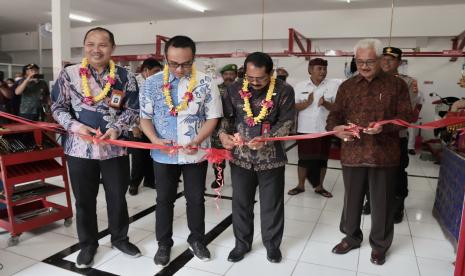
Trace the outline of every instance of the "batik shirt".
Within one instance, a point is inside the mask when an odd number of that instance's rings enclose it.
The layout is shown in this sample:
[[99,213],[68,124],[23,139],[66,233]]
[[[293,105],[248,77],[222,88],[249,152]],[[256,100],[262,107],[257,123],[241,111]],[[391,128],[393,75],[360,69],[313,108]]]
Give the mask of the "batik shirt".
[[[223,116],[221,100],[217,86],[211,77],[201,72],[197,72],[197,83],[193,90],[193,99],[189,104],[187,109],[179,112],[177,116],[171,116],[163,94],[163,72],[160,72],[146,79],[140,95],[140,115],[141,119],[148,119],[152,120],[157,137],[168,140],[173,141],[174,144],[185,145],[191,142],[197,136],[199,131],[204,124],[206,120],[220,118]],[[205,153],[202,149],[195,154],[191,155],[184,154],[181,150],[176,154],[169,155],[157,150],[151,150],[151,156],[155,162],[167,164],[189,164],[201,162]],[[168,77],[171,85],[171,96],[175,107],[181,102],[190,80],[190,76],[186,77],[178,78],[171,74]],[[208,138],[199,146],[204,147],[210,147],[210,139]]]
[[[239,93],[242,89],[242,79],[239,79],[228,87],[223,97],[224,118],[222,119],[219,134],[223,133],[232,134],[238,133],[245,141],[249,141],[254,138],[262,135],[262,129],[263,123],[268,123],[270,127],[269,136],[273,137],[282,136],[287,136],[293,124],[295,113],[295,97],[293,88],[285,82],[277,79],[272,99],[273,103],[273,107],[269,109],[267,115],[262,123],[249,127],[246,122],[247,118],[247,114],[244,110],[244,102]],[[286,153],[282,142],[268,142],[260,150],[252,150],[248,146],[234,147],[232,151],[233,157],[232,163],[243,168],[258,171],[268,170],[284,166],[287,162]],[[265,98],[269,85],[259,90],[256,90],[249,86],[249,90],[252,95],[250,99],[251,110],[256,117],[262,108],[261,103]]]
[[[120,134],[124,131],[137,120],[139,111],[138,92],[138,86],[134,75],[122,67],[116,65],[116,71],[115,75],[116,82],[112,87],[106,98],[92,105],[83,103],[84,96],[81,85],[81,78],[79,72],[81,64],[77,64],[66,68],[62,70],[52,90],[52,112],[55,119],[65,130],[69,131],[64,140],[64,149],[66,154],[74,157],[103,160],[125,155],[127,154],[126,148],[105,144],[96,144],[88,143],[78,136],[73,134],[77,132],[82,125],[86,125],[92,128],[97,129],[104,133],[110,128],[116,129]],[[88,66],[91,75],[88,79],[88,84],[93,96],[98,95],[105,85],[109,70],[108,66],[100,75],[93,67]],[[112,93],[115,89],[123,92],[122,107],[118,109],[109,106]]]
[[[362,127],[368,127],[369,123],[383,120],[398,119],[406,121],[410,121],[412,116],[412,111],[406,83],[398,77],[380,72],[370,81],[359,75],[350,78],[341,84],[338,90],[335,103],[327,119],[327,124],[326,128],[329,132],[337,126],[352,123]],[[360,132],[360,139],[355,138],[353,141],[341,143],[341,162],[343,166],[360,167],[393,167],[399,165],[400,159],[399,130],[404,128],[396,125],[388,124],[383,126],[382,132],[375,135],[371,135]]]

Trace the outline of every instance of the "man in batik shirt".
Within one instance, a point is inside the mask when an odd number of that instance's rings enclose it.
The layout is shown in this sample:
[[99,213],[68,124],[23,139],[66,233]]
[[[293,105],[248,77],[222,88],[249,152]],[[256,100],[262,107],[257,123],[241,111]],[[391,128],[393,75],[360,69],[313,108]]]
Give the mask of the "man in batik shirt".
[[64,148],[67,158],[71,184],[76,201],[76,218],[79,241],[81,250],[77,258],[76,264],[77,268],[86,268],[91,266],[98,246],[98,232],[96,210],[96,199],[99,189],[100,175],[102,175],[106,198],[109,228],[112,246],[131,256],[140,256],[140,251],[136,246],[129,242],[128,233],[129,218],[125,196],[129,183],[129,160],[126,149],[121,147],[103,143],[92,143],[81,136],[96,136],[102,139],[118,139],[123,130],[127,130],[137,119],[139,107],[138,100],[138,89],[135,76],[122,67],[116,66],[110,58],[115,46],[114,37],[111,32],[103,28],[98,27],[90,30],[86,33],[84,40],[84,47],[85,57],[80,64],[69,66],[62,70],[57,80],[52,93],[52,111],[54,119],[68,132],[64,141]]
[[260,199],[260,209],[262,241],[267,251],[267,258],[270,262],[277,263],[283,258],[280,249],[284,226],[284,174],[287,161],[285,150],[282,142],[263,142],[258,140],[262,137],[271,136],[287,136],[293,124],[295,112],[294,99],[294,90],[290,85],[272,76],[273,62],[270,56],[264,53],[257,52],[249,55],[245,61],[246,77],[237,81],[229,86],[223,98],[224,117],[219,135],[224,147],[233,151],[233,160],[230,161],[233,192],[232,206],[233,210],[233,226],[236,242],[235,247],[228,256],[228,261],[237,262],[243,259],[244,255],[251,250],[254,231],[254,216],[253,212],[256,188],[259,187]]
[[165,266],[169,263],[171,248],[173,244],[173,209],[177,194],[178,181],[182,173],[184,180],[184,192],[187,202],[187,219],[190,232],[188,239],[189,246],[195,256],[203,261],[210,260],[210,253],[204,243],[205,229],[205,220],[204,192],[208,162],[203,160],[205,152],[197,147],[210,147],[210,136],[222,115],[222,107],[217,85],[212,82],[212,78],[201,72],[196,71],[193,64],[196,50],[195,44],[188,36],[174,36],[165,45],[165,66],[163,73],[152,76],[147,79],[140,97],[141,111],[140,125],[145,134],[153,144],[164,145],[177,145],[184,146],[175,155],[168,150],[152,150],[152,156],[154,163],[155,178],[157,182],[156,235],[159,246],[154,258],[155,265]]

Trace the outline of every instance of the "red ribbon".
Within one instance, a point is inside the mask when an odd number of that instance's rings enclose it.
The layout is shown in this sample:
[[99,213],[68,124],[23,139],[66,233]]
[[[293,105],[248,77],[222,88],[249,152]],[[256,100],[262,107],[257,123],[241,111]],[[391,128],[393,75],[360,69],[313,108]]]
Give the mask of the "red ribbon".
[[[375,123],[374,127],[381,125],[392,124],[401,126],[409,128],[415,128],[429,130],[446,127],[448,126],[465,123],[465,117],[448,117],[439,120],[426,123],[419,125],[415,125],[399,119],[386,120],[380,121]],[[326,131],[328,132],[315,133],[299,135],[292,136],[276,137],[269,137],[258,139],[262,142],[271,141],[281,141],[298,140],[313,139],[336,134],[338,131]],[[353,132],[353,135],[359,137],[359,132],[365,128],[361,127],[353,124],[348,128],[344,130]]]
[[[184,148],[179,145],[166,146],[168,145],[158,145],[150,143],[139,142],[107,139],[99,139],[100,135],[94,136],[89,136],[76,133],[72,133],[73,135],[77,135],[86,140],[96,143],[105,143],[118,146],[125,147],[143,149],[147,149],[166,150],[173,154],[176,154],[178,150]],[[449,117],[420,125],[414,125],[402,120],[397,119],[380,121],[375,123],[375,126],[381,125],[392,124],[410,128],[415,128],[431,130],[432,129],[441,128],[453,125],[465,123],[465,116],[460,117]],[[67,132],[60,125],[55,123],[39,122],[33,121],[14,115],[4,112],[0,112],[0,116],[23,124],[34,126],[47,131],[57,132],[62,134]],[[218,164],[225,160],[232,160],[232,155],[230,151],[223,149],[196,147],[192,148],[206,151],[206,154],[202,157],[210,163]],[[326,131],[328,132],[305,134],[301,135],[278,137],[267,137],[258,140],[264,142],[269,141],[282,141],[297,140],[312,139],[336,134],[338,131]],[[359,137],[359,132],[365,128],[352,124],[344,131],[351,131],[355,137]],[[244,141],[241,145],[245,145]]]

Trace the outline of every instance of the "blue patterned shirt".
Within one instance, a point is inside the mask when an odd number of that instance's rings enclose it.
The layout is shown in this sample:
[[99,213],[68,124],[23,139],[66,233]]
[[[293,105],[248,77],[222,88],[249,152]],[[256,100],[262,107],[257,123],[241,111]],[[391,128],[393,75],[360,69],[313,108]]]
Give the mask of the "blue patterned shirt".
[[[66,130],[76,133],[83,124],[105,133],[110,128],[116,129],[120,134],[124,131],[137,120],[139,111],[138,92],[138,86],[134,75],[122,67],[116,65],[116,82],[106,98],[93,105],[88,105],[82,102],[84,96],[81,86],[81,78],[79,74],[80,64],[76,64],[68,67],[62,70],[52,90],[52,104],[51,109],[55,120]],[[65,154],[75,157],[91,159],[96,159],[103,160],[125,155],[127,154],[126,148],[105,144],[90,144],[76,135],[70,134],[65,137],[64,146]],[[88,83],[93,96],[98,95],[102,89],[109,71],[109,67],[99,75],[98,72],[89,65],[91,75],[88,79]],[[113,90],[119,90],[124,93],[121,109],[116,109],[109,106],[111,95]]]
[[[207,119],[222,118],[222,104],[217,85],[213,81],[211,77],[201,72],[197,72],[197,84],[193,91],[193,101],[190,102],[187,109],[181,112],[175,117],[170,115],[163,93],[163,72],[160,72],[146,79],[140,94],[140,117],[143,119],[148,119],[152,120],[156,134],[159,138],[170,140],[179,145],[185,145],[191,142],[198,134],[198,132]],[[152,150],[151,155],[156,162],[168,164],[189,164],[201,162],[205,152],[199,150],[195,155],[189,155],[185,154],[180,151],[174,155],[167,155],[158,150]],[[171,94],[175,107],[181,101],[187,89],[190,77],[177,78],[170,73],[169,80],[171,87]],[[202,142],[202,147],[210,147],[210,140],[209,138]]]

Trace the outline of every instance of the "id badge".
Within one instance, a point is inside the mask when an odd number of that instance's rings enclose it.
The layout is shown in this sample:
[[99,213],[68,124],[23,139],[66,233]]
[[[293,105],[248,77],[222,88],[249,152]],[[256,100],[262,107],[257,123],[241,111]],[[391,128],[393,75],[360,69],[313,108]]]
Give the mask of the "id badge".
[[271,128],[270,123],[267,121],[266,121],[261,124],[261,136],[269,136],[269,135]]
[[120,109],[121,108],[124,95],[124,92],[120,90],[113,90],[112,93],[110,103],[109,105],[114,108],[116,109]]

